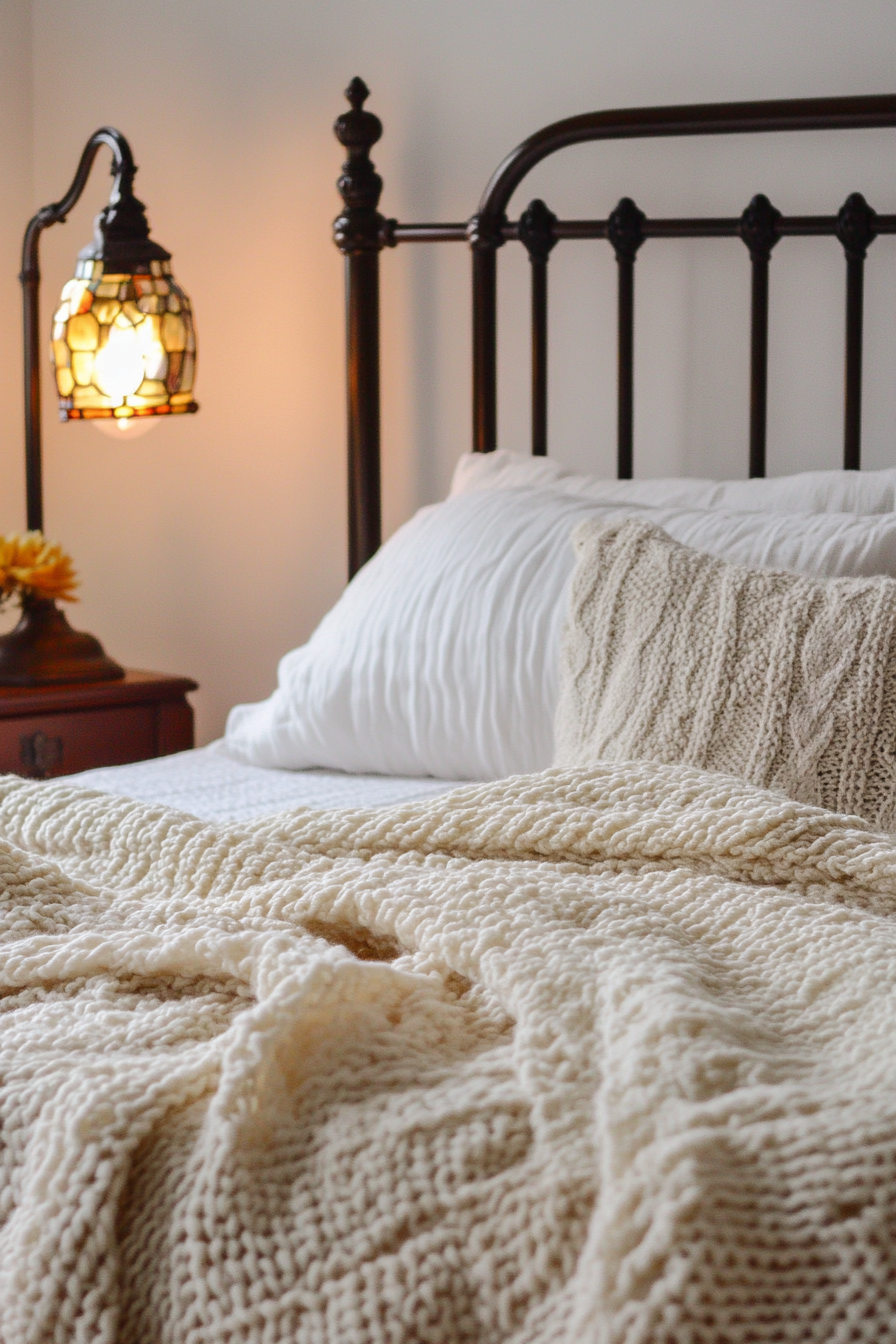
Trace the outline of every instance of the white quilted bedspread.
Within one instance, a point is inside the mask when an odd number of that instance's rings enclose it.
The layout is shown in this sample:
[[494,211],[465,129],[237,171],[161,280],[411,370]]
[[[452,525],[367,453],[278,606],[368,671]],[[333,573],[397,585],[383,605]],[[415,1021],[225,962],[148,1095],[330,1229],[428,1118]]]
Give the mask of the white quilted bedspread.
[[896,844],[862,824],[725,778],[685,768],[616,763],[578,772],[550,771],[373,812],[296,812],[248,827],[213,826],[157,806],[7,778],[0,781],[0,1338],[6,1344],[310,1344],[623,1343],[891,1340],[896,1327]]
[[456,782],[426,777],[381,776],[322,769],[293,770],[257,767],[236,760],[227,753],[222,740],[201,748],[124,765],[96,768],[69,777],[69,782],[150,803],[159,803],[208,820],[219,822],[244,821],[298,807],[325,809],[378,807],[444,793],[458,786]]

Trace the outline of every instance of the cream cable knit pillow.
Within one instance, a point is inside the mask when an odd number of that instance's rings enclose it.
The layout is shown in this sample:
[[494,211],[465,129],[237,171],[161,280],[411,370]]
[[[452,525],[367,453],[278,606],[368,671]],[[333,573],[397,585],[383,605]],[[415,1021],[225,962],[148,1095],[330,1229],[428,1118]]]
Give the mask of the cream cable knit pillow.
[[896,582],[887,578],[817,580],[793,574],[735,566],[685,547],[648,522],[632,519],[607,524],[595,519],[581,523],[572,535],[577,558],[561,655],[561,687],[555,728],[557,765],[581,766],[602,759],[679,762],[741,776],[754,784],[775,788],[798,800],[858,815],[884,830],[896,830]]

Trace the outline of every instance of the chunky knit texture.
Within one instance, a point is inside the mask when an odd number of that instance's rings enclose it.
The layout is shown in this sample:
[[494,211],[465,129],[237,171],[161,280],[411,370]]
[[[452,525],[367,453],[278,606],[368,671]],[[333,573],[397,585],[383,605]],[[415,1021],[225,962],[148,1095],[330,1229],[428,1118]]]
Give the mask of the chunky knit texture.
[[0,1118],[0,1336],[5,1344],[422,1344],[611,1344],[884,1341],[896,1334],[896,845],[867,826],[715,774],[634,763],[516,778],[378,812],[293,813],[244,831],[59,784],[0,781]]
[[561,687],[555,727],[556,764],[578,767],[600,759],[647,759],[667,763],[678,762],[737,775],[800,800],[863,817],[885,831],[896,830],[896,582],[888,578],[820,579],[733,565],[685,547],[648,522],[631,520],[608,525],[592,520],[579,525],[574,535],[577,560],[561,657]]

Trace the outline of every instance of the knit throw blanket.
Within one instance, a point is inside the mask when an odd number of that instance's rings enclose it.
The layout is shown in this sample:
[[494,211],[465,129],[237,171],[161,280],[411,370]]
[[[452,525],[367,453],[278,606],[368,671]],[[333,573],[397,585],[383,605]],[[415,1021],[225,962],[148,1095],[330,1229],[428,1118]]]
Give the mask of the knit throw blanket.
[[881,1341],[896,1336],[896,845],[865,825],[727,778],[683,767],[620,763],[518,778],[379,812],[290,813],[253,827],[213,827],[178,813],[56,785],[0,780],[0,1082],[0,1338],[4,1344],[422,1344],[806,1341]]

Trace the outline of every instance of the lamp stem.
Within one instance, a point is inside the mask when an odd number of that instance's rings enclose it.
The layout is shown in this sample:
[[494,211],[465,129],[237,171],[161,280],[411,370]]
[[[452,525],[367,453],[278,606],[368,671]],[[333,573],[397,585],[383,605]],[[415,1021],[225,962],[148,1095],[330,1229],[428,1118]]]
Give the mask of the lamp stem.
[[112,151],[112,175],[129,186],[136,171],[132,153],[125,137],[113,127],[102,127],[91,136],[84,149],[74,178],[65,196],[58,202],[42,207],[29,222],[24,235],[20,279],[23,290],[26,506],[28,530],[43,530],[43,514],[39,302],[40,289],[39,242],[43,229],[63,221],[82,195],[98,151],[105,143]]
[[40,274],[36,265],[27,271],[23,270],[21,278],[23,289],[23,315],[25,402],[25,461],[27,526],[29,530],[43,530],[42,456],[41,429],[41,391],[39,345],[39,302]]

